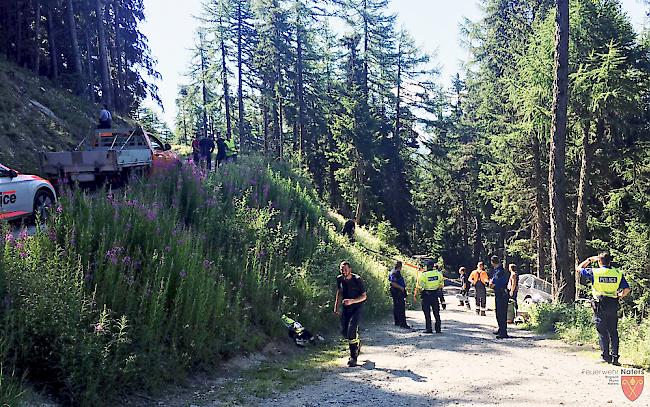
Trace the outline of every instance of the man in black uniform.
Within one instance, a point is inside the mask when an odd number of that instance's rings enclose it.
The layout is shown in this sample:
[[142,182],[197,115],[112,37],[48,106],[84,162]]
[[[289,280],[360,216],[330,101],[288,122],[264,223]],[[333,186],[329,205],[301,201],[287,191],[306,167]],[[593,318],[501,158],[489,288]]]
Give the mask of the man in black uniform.
[[[357,366],[357,359],[360,352],[361,346],[358,330],[363,302],[367,299],[366,290],[362,280],[360,276],[352,273],[351,267],[349,261],[343,261],[340,265],[340,275],[336,278],[337,288],[334,310],[335,315],[340,315],[341,323],[341,334],[348,340],[350,352],[350,357],[348,363],[350,367]],[[342,312],[338,311],[341,303],[343,306]]]
[[205,160],[207,165],[207,170],[211,172],[212,164],[212,154],[215,148],[215,144],[212,136],[202,138],[199,142],[200,152],[203,160]]
[[217,151],[216,158],[216,167],[219,168],[219,166],[223,163],[226,158],[226,150],[227,148],[225,144],[224,140],[220,134],[218,134],[216,142],[216,147]]
[[350,242],[354,242],[354,236],[356,225],[356,223],[354,219],[348,219],[345,223],[343,228],[341,232],[342,235],[347,236]]
[[393,312],[395,325],[404,328],[411,329],[407,322],[405,313],[406,309],[406,301],[407,293],[405,280],[401,273],[402,267],[403,265],[401,261],[397,261],[394,267],[389,274],[390,293],[393,301]]

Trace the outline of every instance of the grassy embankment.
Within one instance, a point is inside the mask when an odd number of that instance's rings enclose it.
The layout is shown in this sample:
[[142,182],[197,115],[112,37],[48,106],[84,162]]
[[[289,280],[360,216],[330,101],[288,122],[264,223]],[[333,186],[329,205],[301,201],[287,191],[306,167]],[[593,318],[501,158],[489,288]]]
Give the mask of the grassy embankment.
[[[24,173],[38,173],[38,151],[57,151],[73,148],[95,128],[100,105],[91,103],[43,77],[35,76],[32,72],[0,59],[0,162]],[[125,125],[120,118],[115,117],[115,125]]]
[[[283,312],[293,315],[314,331],[337,325],[332,313],[334,280],[340,260],[347,258],[366,281],[370,297],[365,312],[368,318],[386,313],[388,307],[384,266],[337,234],[333,222],[338,221],[323,208],[308,180],[285,165],[268,163],[260,158],[246,158],[205,179],[203,174],[192,167],[135,184],[109,195],[77,193],[64,197],[47,230],[34,236],[14,239],[8,234],[0,248],[0,296],[3,300],[0,316],[1,359],[6,381],[26,373],[28,380],[41,386],[67,404],[84,405],[108,404],[116,397],[137,389],[154,392],[165,384],[182,380],[189,372],[210,369],[232,354],[257,349],[271,338],[286,336],[278,316]],[[11,386],[1,386],[0,402],[15,396]],[[372,239],[360,232],[370,246]]]
[[[598,349],[598,338],[593,321],[593,313],[590,307],[583,305],[571,306],[557,303],[532,306],[529,310],[530,320],[526,327],[540,333],[552,333],[567,343],[590,346],[594,349]],[[640,324],[634,315],[624,315],[619,321],[619,328],[621,363],[646,369],[650,369],[650,320],[646,318]]]

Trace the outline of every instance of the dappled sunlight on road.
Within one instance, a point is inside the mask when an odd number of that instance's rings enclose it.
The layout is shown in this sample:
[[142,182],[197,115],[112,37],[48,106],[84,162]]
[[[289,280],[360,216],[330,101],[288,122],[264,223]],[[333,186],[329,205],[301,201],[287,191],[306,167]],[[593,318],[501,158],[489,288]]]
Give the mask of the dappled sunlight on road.
[[624,405],[627,401],[619,386],[609,385],[607,376],[599,373],[593,354],[513,327],[510,333],[515,337],[507,340],[496,340],[492,332],[496,327],[493,312],[484,317],[475,315],[473,311],[450,307],[442,313],[442,334],[422,334],[424,324],[422,312],[408,311],[407,316],[414,329],[404,330],[386,322],[374,324],[362,331],[363,348],[358,368],[344,368],[346,358],[339,359],[340,368],[334,370],[322,381],[271,400],[264,400],[260,405],[271,406],[322,406],[343,405],[366,406],[429,406],[433,404],[530,406],[563,405],[575,406],[596,405]]

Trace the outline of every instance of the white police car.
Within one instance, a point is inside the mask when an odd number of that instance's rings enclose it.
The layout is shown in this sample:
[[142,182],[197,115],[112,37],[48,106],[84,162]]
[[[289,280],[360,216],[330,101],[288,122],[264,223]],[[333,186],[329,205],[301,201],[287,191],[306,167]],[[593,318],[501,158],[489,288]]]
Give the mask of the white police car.
[[0,220],[13,220],[28,217],[45,219],[47,216],[48,209],[52,207],[56,201],[56,193],[49,181],[37,176],[20,174],[4,165],[0,164]]

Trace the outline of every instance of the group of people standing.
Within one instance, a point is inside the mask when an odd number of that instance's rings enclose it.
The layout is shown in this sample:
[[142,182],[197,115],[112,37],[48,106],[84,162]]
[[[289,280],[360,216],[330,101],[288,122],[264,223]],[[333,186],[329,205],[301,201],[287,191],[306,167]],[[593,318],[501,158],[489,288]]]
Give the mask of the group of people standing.
[[217,168],[223,163],[232,162],[236,161],[238,153],[235,142],[232,138],[224,139],[218,133],[216,139],[211,135],[209,136],[197,137],[192,141],[193,159],[196,165],[203,167],[204,163],[209,172],[212,168],[212,156],[216,148],[215,168]]
[[[588,279],[592,285],[594,320],[599,337],[599,342],[603,362],[619,366],[618,308],[620,299],[628,296],[631,290],[621,271],[611,267],[611,258],[607,252],[591,257],[576,265],[576,275]],[[476,269],[468,275],[464,267],[459,271],[462,288],[460,305],[470,308],[468,296],[469,284],[473,285],[475,289],[477,315],[486,316],[486,292],[488,286],[494,290],[498,330],[494,332],[497,339],[508,338],[507,327],[507,308],[510,301],[516,303],[518,287],[517,265],[510,264],[507,273],[497,255],[490,258],[492,269],[491,277],[486,270],[483,263],[479,262]],[[359,325],[361,318],[362,305],[367,299],[366,289],[360,276],[353,273],[349,261],[343,261],[340,265],[340,274],[336,279],[337,288],[334,309],[334,313],[340,317],[342,336],[348,340],[350,351],[348,366],[357,366],[357,359],[361,350],[361,339],[359,335]],[[432,310],[435,318],[435,333],[441,333],[440,307],[444,307],[443,287],[445,278],[437,265],[429,261],[420,275],[415,289],[421,291],[421,301],[426,323],[425,333],[433,333],[431,315]],[[405,312],[408,293],[405,280],[401,273],[403,264],[398,260],[389,274],[390,291],[394,306],[393,310],[395,325],[409,329]],[[587,267],[593,263],[597,263],[599,267]]]
[[[504,269],[498,257],[492,256],[491,261],[493,269],[491,278],[486,269],[483,262],[479,262],[476,269],[469,274],[464,266],[459,269],[459,280],[461,284],[460,306],[465,306],[470,310],[469,294],[470,286],[474,286],[475,290],[476,310],[477,315],[486,316],[487,287],[493,288],[495,294],[496,316],[499,328],[495,333],[498,339],[508,338],[507,329],[507,308],[510,301],[516,302],[518,287],[517,265],[510,264],[508,274]],[[435,320],[435,333],[441,333],[440,308],[446,308],[443,292],[445,278],[438,264],[427,262],[418,279],[416,290],[420,290],[422,307],[426,322],[425,333],[433,333],[431,314],[432,312]],[[393,300],[393,311],[395,325],[403,328],[410,329],[405,316],[407,292],[406,284],[401,272],[403,265],[399,260],[389,274],[390,293]]]

